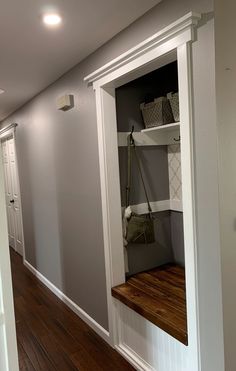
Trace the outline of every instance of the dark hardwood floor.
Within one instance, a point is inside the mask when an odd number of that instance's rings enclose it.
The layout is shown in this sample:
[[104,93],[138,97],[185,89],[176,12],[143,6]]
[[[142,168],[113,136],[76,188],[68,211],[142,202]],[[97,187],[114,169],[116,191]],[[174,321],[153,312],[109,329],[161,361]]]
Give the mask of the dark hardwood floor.
[[43,285],[22,265],[22,258],[11,249],[11,256],[13,283],[16,322],[20,370],[23,371],[71,371],[75,370],[86,371],[97,371],[134,370],[125,360],[79,318],[63,303]]

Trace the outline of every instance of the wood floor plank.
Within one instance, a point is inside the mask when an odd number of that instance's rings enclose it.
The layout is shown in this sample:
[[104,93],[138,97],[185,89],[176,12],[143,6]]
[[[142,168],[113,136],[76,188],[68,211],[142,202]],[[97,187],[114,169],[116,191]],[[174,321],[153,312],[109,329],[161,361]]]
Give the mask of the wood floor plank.
[[20,343],[18,342],[17,346],[18,346],[19,363],[19,367],[21,371],[35,371],[35,369],[32,364],[29,358],[25,352],[24,349]]
[[50,359],[53,364],[57,370],[64,371],[70,370],[72,371],[76,371],[77,369],[73,362],[72,356],[71,354],[67,354],[60,345],[55,339],[55,337],[50,334],[46,335],[48,336],[43,336],[40,340],[41,343],[44,349],[47,350]]
[[71,356],[71,358],[78,370],[83,371],[92,370],[99,371],[103,371],[103,367],[102,369],[92,357],[90,357],[88,358],[85,353],[81,350],[79,351],[78,351]]
[[186,300],[185,285],[185,276],[183,268],[172,264],[168,264],[146,272],[142,272],[130,277],[125,283],[116,287],[112,288],[112,295],[126,305],[177,339],[185,345],[188,343],[187,330]]
[[115,292],[119,298],[121,297],[128,305],[132,303],[133,309],[150,320],[164,329],[163,326],[173,327],[173,329],[182,331],[182,327],[185,322],[185,316],[181,313],[177,313],[174,307],[169,306],[165,301],[160,302],[151,297],[143,292],[128,284],[129,285],[124,285],[119,288],[117,288]]
[[[185,303],[185,288],[175,284],[175,281],[171,281],[169,282],[160,275],[158,275],[159,271],[158,273],[154,272],[150,273],[148,272],[144,272],[141,274],[135,275],[135,279],[136,278],[142,282],[146,283],[148,287],[151,287],[158,288],[159,291],[164,293],[164,294],[168,293],[172,295],[171,296],[179,298],[184,300]],[[132,276],[131,279],[132,281]]]
[[17,323],[17,328],[16,326],[17,332],[18,340],[31,362],[36,371],[42,371],[55,371],[56,369],[51,362],[48,356],[48,355],[40,345],[40,344],[37,339],[32,333],[30,329],[26,324],[25,322],[21,321]]
[[185,302],[184,298],[181,298],[177,297],[171,293],[163,290],[157,290],[155,286],[156,285],[147,285],[146,283],[139,280],[135,278],[131,279],[133,280],[129,280],[129,285],[133,286],[147,294],[157,300],[165,301],[165,303],[175,308],[175,310],[179,310],[182,314],[183,310],[183,306]]
[[11,260],[17,335],[20,371],[101,371],[134,371],[133,367],[126,362],[123,358],[102,339],[84,322],[34,276],[22,263],[22,258],[11,249]]
[[[38,308],[34,308],[34,313],[29,310],[27,312],[27,306],[22,297],[16,299],[16,307],[19,314],[20,321],[27,321],[28,326],[37,340],[40,346],[47,354],[49,359],[57,370],[60,365],[60,371],[69,370],[73,371],[77,370],[73,363],[70,359],[63,347],[60,343],[62,339],[58,339],[57,336],[54,336],[54,331],[50,331],[45,322],[43,321],[42,314],[46,310],[42,306],[38,305]],[[67,334],[63,341],[68,341]],[[42,312],[37,311],[41,307]],[[77,350],[78,346],[72,350]]]

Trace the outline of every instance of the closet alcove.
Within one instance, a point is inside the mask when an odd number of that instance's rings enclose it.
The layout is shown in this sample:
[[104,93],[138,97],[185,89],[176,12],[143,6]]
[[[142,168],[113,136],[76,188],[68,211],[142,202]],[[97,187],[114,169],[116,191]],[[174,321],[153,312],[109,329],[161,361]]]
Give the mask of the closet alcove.
[[[130,244],[126,247],[128,259],[128,269],[126,273],[126,282],[113,288],[112,295],[119,300],[187,346],[187,327],[185,289],[185,266],[182,198],[181,151],[180,122],[171,122],[167,124],[146,129],[140,108],[140,103],[148,103],[159,97],[166,97],[169,92],[178,92],[178,71],[177,60],[165,65],[116,89],[116,104],[120,183],[121,207],[125,207],[127,176],[127,137],[134,126],[134,138],[140,160],[145,183],[155,219],[155,242],[151,244]],[[137,166],[133,160],[131,179],[131,194],[130,202],[133,211],[139,214],[147,213],[147,206],[139,172]]]
[[[85,82],[92,85],[95,92],[99,157],[105,262],[109,328],[109,343],[137,369],[147,370],[156,369],[166,371],[176,369],[197,371],[200,339],[198,328],[199,318],[198,293],[199,272],[197,263],[196,214],[196,185],[194,139],[192,47],[201,15],[190,12],[85,77]],[[126,154],[127,139],[133,124],[135,128],[134,139],[139,151],[153,208],[160,221],[157,226],[157,247],[145,246],[129,246],[129,273],[125,275],[121,209],[124,204],[124,191],[126,172]],[[139,104],[173,91],[179,90],[180,122],[174,122],[160,127],[144,129]],[[170,150],[177,142],[178,146],[172,156],[178,155],[181,160],[179,171],[182,178],[182,199],[172,198],[170,190],[171,180],[168,158],[171,154]],[[136,212],[144,212],[142,191],[137,188],[133,196],[133,207]],[[146,90],[134,85],[143,80],[151,76],[151,88]],[[160,74],[153,86],[155,74]],[[165,169],[159,175],[160,166]],[[139,89],[141,96],[134,95]],[[164,191],[160,186],[166,184]],[[180,138],[180,143],[174,140]]]

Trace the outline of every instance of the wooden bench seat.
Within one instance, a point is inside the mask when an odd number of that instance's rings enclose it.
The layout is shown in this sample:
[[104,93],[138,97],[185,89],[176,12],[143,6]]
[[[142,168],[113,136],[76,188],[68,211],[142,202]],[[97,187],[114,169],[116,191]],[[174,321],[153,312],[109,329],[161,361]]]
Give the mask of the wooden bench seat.
[[112,295],[126,305],[184,344],[188,345],[186,308],[185,281],[185,277],[184,268],[174,264],[167,264],[148,271],[136,274],[128,279],[126,283],[120,285],[112,288]]

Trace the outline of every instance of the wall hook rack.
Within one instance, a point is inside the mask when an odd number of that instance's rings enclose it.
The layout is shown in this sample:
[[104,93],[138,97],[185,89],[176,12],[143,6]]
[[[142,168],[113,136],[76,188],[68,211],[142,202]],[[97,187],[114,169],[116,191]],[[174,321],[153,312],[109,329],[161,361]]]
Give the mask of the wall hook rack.
[[173,138],[175,142],[180,142],[181,138],[179,134],[179,136],[176,140],[176,138]]

